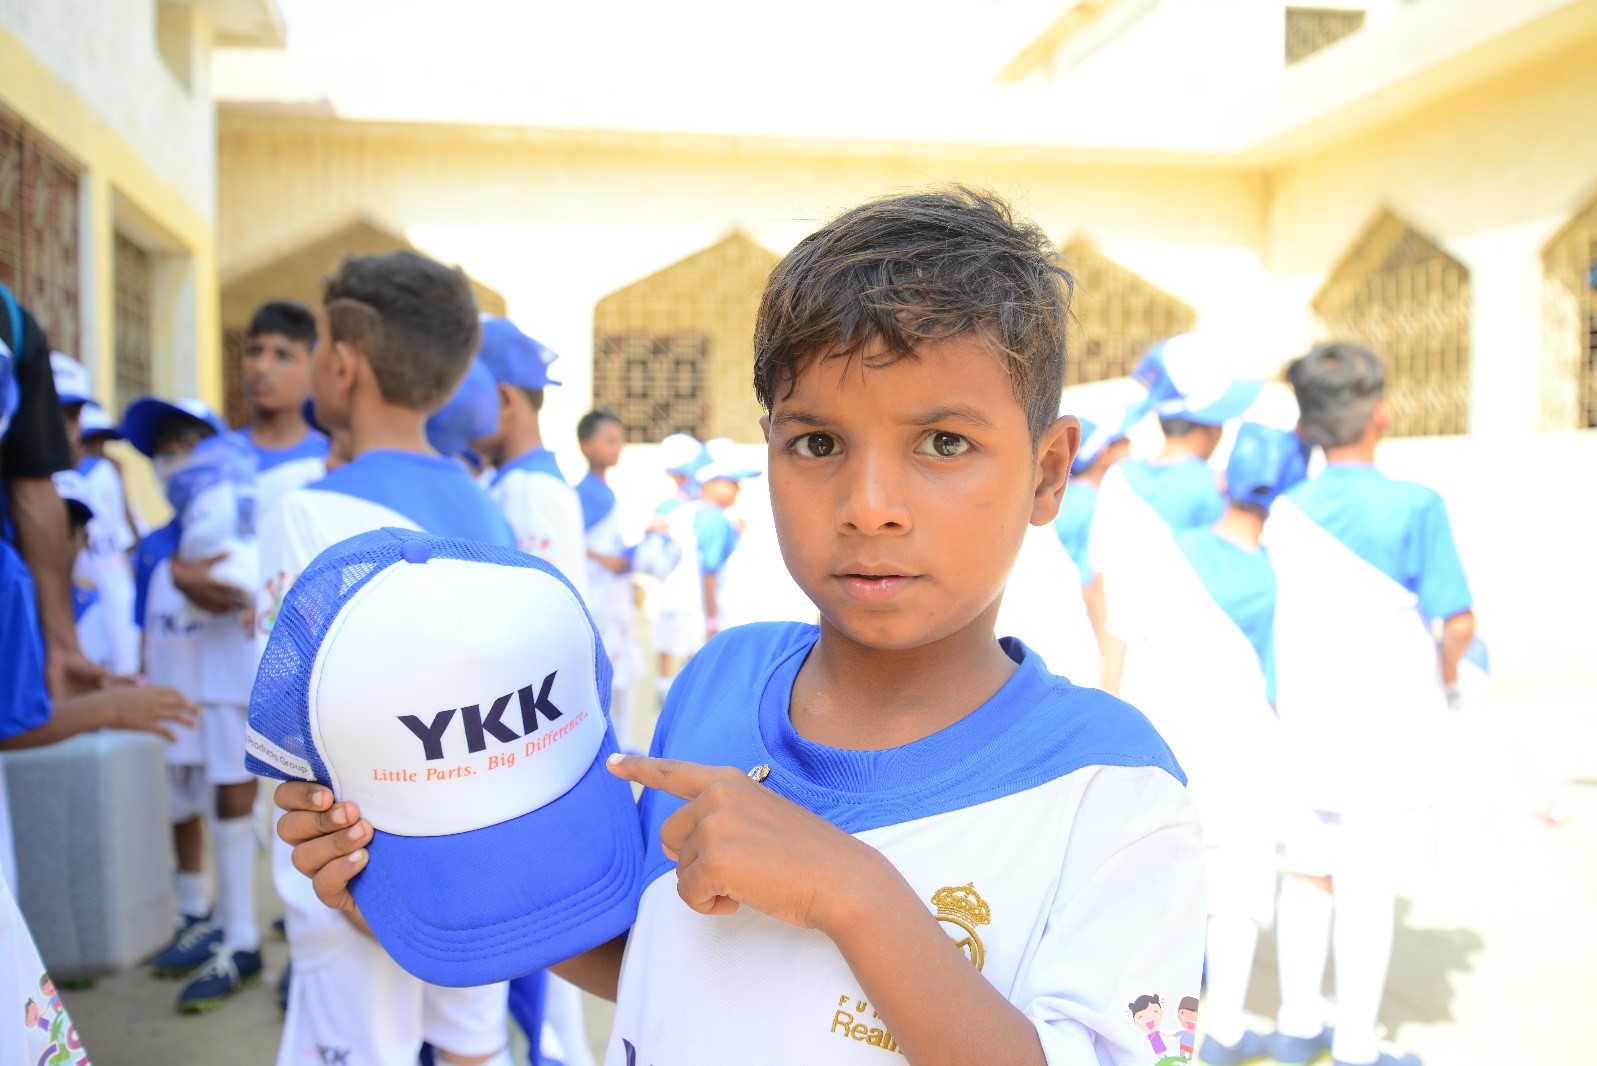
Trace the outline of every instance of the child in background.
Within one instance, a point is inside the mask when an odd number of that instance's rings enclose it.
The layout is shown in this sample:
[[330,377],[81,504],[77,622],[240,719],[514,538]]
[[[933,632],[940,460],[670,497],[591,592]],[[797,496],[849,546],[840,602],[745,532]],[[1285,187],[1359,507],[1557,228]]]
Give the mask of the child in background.
[[[993,197],[957,189],[895,197],[851,210],[799,243],[772,272],[757,319],[755,385],[767,415],[771,500],[785,564],[821,613],[821,626],[768,622],[725,630],[693,658],[673,686],[649,757],[612,755],[612,773],[645,786],[646,885],[632,932],[555,968],[574,982],[617,1001],[608,1066],[746,1063],[752,1037],[765,1064],[870,1064],[895,1051],[917,1064],[1154,1063],[1123,1007],[1150,995],[1172,1004],[1198,990],[1203,934],[1202,841],[1179,767],[1146,719],[1115,699],[1051,675],[1022,644],[994,637],[998,601],[1026,528],[1053,522],[1079,436],[1073,418],[1055,418],[1065,366],[1069,282],[1048,239]],[[358,915],[346,885],[363,867],[372,830],[350,803],[309,782],[283,783],[279,831],[327,904]]]
[[[1275,1055],[1280,1063],[1303,1063],[1329,1047],[1338,1066],[1419,1066],[1415,1055],[1394,1055],[1378,1047],[1376,1029],[1393,943],[1397,883],[1405,870],[1434,847],[1433,805],[1442,780],[1434,736],[1447,707],[1445,695],[1475,634],[1472,600],[1442,499],[1430,488],[1389,479],[1374,467],[1376,450],[1390,423],[1385,367],[1374,353],[1352,343],[1320,345],[1288,366],[1286,375],[1299,403],[1301,436],[1325,451],[1325,470],[1280,498],[1264,536],[1279,581],[1275,635],[1280,723],[1295,796],[1303,809],[1286,827],[1287,874],[1282,881],[1276,921],[1281,995]],[[1332,1039],[1320,993],[1328,951],[1335,957],[1336,1013]],[[1433,623],[1442,629],[1440,648],[1432,632]]]
[[1101,646],[1104,614],[1102,587],[1088,560],[1088,543],[1097,504],[1098,488],[1108,470],[1129,455],[1130,445],[1127,435],[1132,425],[1140,419],[1141,410],[1128,410],[1115,421],[1099,423],[1081,417],[1082,443],[1071,471],[1070,483],[1054,526],[1055,532],[1079,571],[1083,597],[1094,632]]
[[114,654],[109,620],[95,586],[84,579],[85,569],[78,563],[90,544],[89,528],[94,517],[86,481],[77,470],[56,472],[53,479],[58,493],[66,505],[68,513],[68,528],[72,543],[72,583],[71,588],[73,615],[80,649],[89,660],[109,669]]
[[[51,368],[76,468],[85,479],[84,494],[93,503],[86,550],[79,554],[73,568],[73,585],[95,589],[99,605],[96,611],[101,620],[101,638],[109,642],[100,655],[90,655],[113,675],[132,676],[138,672],[140,659],[139,634],[133,618],[133,575],[129,553],[137,540],[129,520],[121,474],[112,461],[103,457],[103,440],[115,436],[114,429],[102,428],[105,413],[94,403],[88,368],[57,351],[51,354]],[[88,455],[82,441],[89,435],[99,439],[98,456]]]
[[581,504],[587,539],[589,606],[612,664],[611,718],[622,749],[634,750],[629,713],[632,687],[639,673],[638,654],[633,633],[634,587],[631,578],[632,550],[623,542],[615,492],[606,482],[604,474],[618,462],[625,441],[622,421],[607,408],[586,413],[577,425],[578,444],[590,469],[576,487]]
[[469,458],[471,442],[496,432],[499,418],[498,386],[492,374],[480,359],[474,357],[464,376],[447,403],[427,419],[425,431],[428,442],[439,454],[460,460],[469,472],[476,476],[476,470]]
[[250,419],[239,435],[257,456],[257,515],[263,517],[282,494],[323,477],[328,446],[326,437],[314,429],[303,415],[303,406],[310,395],[310,361],[317,342],[315,317],[307,307],[293,301],[273,301],[262,305],[252,317],[240,363],[245,394],[250,402]]
[[[326,283],[312,370],[315,416],[332,438],[334,453],[347,435],[353,458],[321,480],[286,493],[262,521],[262,629],[269,632],[283,595],[319,552],[351,535],[391,526],[513,547],[516,538],[495,504],[457,460],[436,454],[426,438],[425,421],[457,391],[478,343],[478,314],[465,274],[408,251],[377,256],[349,257]],[[437,1061],[462,1066],[508,1066],[506,985],[449,989],[425,984],[404,971],[382,950],[358,916],[331,911],[316,899],[310,883],[294,868],[288,847],[279,842],[273,852],[273,881],[285,904],[292,976],[278,1065],[314,1063],[317,1048],[347,1049],[350,1063],[414,1063],[424,1043],[432,1046]],[[533,1035],[541,1029],[541,1018],[518,1015],[517,1020]]]
[[488,490],[515,532],[517,548],[555,566],[586,600],[588,568],[581,505],[575,490],[566,482],[553,452],[543,445],[539,416],[547,386],[560,384],[549,377],[548,366],[558,355],[501,317],[484,315],[481,321],[482,340],[477,355],[498,384],[499,416],[495,431],[472,442],[472,450],[495,469]]
[[[253,635],[237,612],[214,613],[196,609],[174,584],[172,563],[184,535],[180,514],[139,542],[136,558],[136,617],[144,631],[146,677],[184,692],[202,709],[198,727],[179,731],[167,754],[180,926],[171,943],[151,960],[158,976],[187,977],[177,997],[180,1012],[212,1010],[260,976],[260,933],[255,916],[253,865],[255,845],[251,814],[257,791],[257,780],[244,768],[245,719],[257,659]],[[167,401],[146,396],[130,404],[121,431],[132,446],[151,460],[157,479],[168,487],[201,445],[227,432],[220,419],[198,400]],[[205,871],[206,814],[215,813],[211,828],[217,884],[217,907],[214,916]]]
[[1273,707],[1275,696],[1275,580],[1268,554],[1258,546],[1272,502],[1306,474],[1304,450],[1296,434],[1248,422],[1240,425],[1226,470],[1227,510],[1213,526],[1183,531],[1144,558],[1141,582],[1111,587],[1107,626],[1127,647],[1120,693],[1145,711],[1182,763],[1203,826],[1208,886],[1207,966],[1203,1008],[1206,1033],[1199,1059],[1210,1066],[1235,1066],[1270,1054],[1270,1040],[1246,1029],[1243,1012],[1259,930],[1272,922],[1275,887],[1275,857],[1280,827],[1259,799],[1278,797],[1284,784]]

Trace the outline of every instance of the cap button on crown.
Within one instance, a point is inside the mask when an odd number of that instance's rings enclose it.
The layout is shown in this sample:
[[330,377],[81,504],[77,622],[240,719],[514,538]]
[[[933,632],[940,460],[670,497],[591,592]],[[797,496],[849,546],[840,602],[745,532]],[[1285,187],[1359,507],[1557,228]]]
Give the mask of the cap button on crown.
[[400,556],[404,561],[412,563],[425,563],[430,560],[432,552],[429,544],[422,541],[408,541],[401,546]]

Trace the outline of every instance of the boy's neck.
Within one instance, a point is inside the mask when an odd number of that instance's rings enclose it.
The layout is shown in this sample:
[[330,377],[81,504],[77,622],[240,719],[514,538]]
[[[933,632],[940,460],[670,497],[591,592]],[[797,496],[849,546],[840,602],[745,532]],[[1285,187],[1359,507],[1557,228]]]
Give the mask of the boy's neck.
[[1352,463],[1373,465],[1375,458],[1376,440],[1362,440],[1351,445],[1325,449],[1325,455],[1327,463]]
[[282,450],[301,443],[310,432],[310,426],[305,421],[299,407],[289,409],[273,410],[258,408],[253,410],[248,429],[249,438],[255,444],[263,448],[274,450]]
[[1212,528],[1219,536],[1245,547],[1256,548],[1260,543],[1264,526],[1264,518],[1259,512],[1233,504],[1228,504],[1226,511]]
[[606,465],[598,465],[590,461],[589,466],[589,473],[595,477],[602,481],[606,480],[605,475],[610,466]]
[[792,690],[789,714],[796,733],[813,742],[850,750],[881,750],[918,741],[961,720],[995,694],[1018,667],[994,638],[997,602],[968,627],[941,640],[915,648],[888,650],[866,646],[845,636],[822,619],[820,639],[806,661]]
[[357,409],[350,416],[351,453],[356,457],[375,451],[397,451],[431,455],[436,453],[427,440],[425,431],[426,413],[384,404]]
[[1208,456],[1205,452],[1206,440],[1201,434],[1191,434],[1186,436],[1166,437],[1162,451],[1157,458],[1157,462],[1176,462],[1194,458],[1207,461]]
[[500,465],[507,466],[526,455],[543,447],[539,423],[536,418],[526,420],[518,419],[506,428],[503,444],[503,458]]

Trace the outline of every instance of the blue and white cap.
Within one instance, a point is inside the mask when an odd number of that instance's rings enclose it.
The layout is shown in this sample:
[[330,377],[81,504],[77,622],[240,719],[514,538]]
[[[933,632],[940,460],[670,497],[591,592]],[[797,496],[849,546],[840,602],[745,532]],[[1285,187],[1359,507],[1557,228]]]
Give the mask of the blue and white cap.
[[561,384],[549,377],[549,365],[559,356],[554,351],[524,333],[507,318],[483,314],[480,319],[481,336],[477,356],[484,363],[496,382],[508,384],[520,388],[541,389],[547,386]]
[[172,416],[186,417],[206,425],[219,435],[228,432],[225,424],[202,400],[192,398],[169,401],[152,396],[146,396],[133,401],[125,412],[121,429],[122,436],[139,452],[149,458],[153,458],[156,433],[162,423]]
[[726,480],[736,482],[761,476],[763,472],[758,467],[750,466],[743,458],[739,446],[729,438],[721,437],[706,442],[703,446],[703,462],[693,472],[694,479],[700,486],[714,480]]
[[1114,416],[1103,421],[1096,421],[1084,416],[1077,416],[1081,426],[1081,436],[1078,451],[1072,465],[1071,474],[1080,474],[1087,470],[1106,448],[1118,441],[1126,439],[1132,428],[1146,413],[1146,406],[1134,404],[1124,408]]
[[65,405],[83,404],[93,400],[92,382],[88,367],[57,350],[50,353],[50,361],[55,390],[60,404]]
[[1197,333],[1185,333],[1157,343],[1140,359],[1131,376],[1149,389],[1149,405],[1159,418],[1179,418],[1206,425],[1219,425],[1244,413],[1258,395],[1264,384],[1260,381],[1234,378],[1226,369],[1226,353],[1208,337]]
[[450,400],[427,420],[425,429],[429,444],[441,454],[452,456],[467,453],[471,441],[493,434],[497,428],[499,414],[498,395],[495,378],[480,358],[475,357]]
[[552,567],[514,549],[385,528],[342,541],[320,554],[291,587],[279,608],[251,694],[246,741],[246,767],[259,775],[324,783],[339,800],[354,800],[375,830],[367,864],[350,888],[379,942],[407,971],[430,983],[458,987],[494,983],[545,968],[620,935],[635,919],[642,878],[643,833],[629,786],[606,770],[606,758],[619,749],[607,719],[611,666],[591,617],[569,582]]
[[122,439],[122,435],[105,410],[98,403],[91,401],[83,405],[79,418],[79,433],[80,441],[86,441],[99,436],[115,440]]
[[76,470],[68,470],[55,472],[52,477],[57,492],[72,513],[77,522],[86,523],[93,518],[93,508],[89,498],[89,489],[86,479]]
[[259,460],[243,435],[221,434],[200,442],[166,481],[165,492],[168,502],[179,515],[185,515],[191,503],[205,491],[223,482],[235,485],[252,486],[258,470]]
[[1269,509],[1276,497],[1306,478],[1308,449],[1296,432],[1279,430],[1254,422],[1244,422],[1238,429],[1226,469],[1226,489],[1228,497],[1236,503],[1257,505]]
[[662,439],[659,446],[659,457],[667,473],[688,477],[692,477],[698,469],[712,460],[704,444],[694,437],[685,433],[673,433]]

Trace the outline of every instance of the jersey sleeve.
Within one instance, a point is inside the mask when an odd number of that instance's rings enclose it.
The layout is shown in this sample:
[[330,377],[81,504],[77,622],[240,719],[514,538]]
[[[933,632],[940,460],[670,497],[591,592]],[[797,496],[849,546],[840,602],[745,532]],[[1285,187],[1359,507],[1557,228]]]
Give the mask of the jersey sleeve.
[[10,738],[45,724],[51,713],[51,704],[45,684],[45,658],[31,576],[21,558],[5,542],[0,542],[0,739]]
[[1146,767],[1103,767],[1085,791],[1044,932],[1034,956],[1018,977],[1012,1001],[1035,1026],[1050,1066],[1108,1062],[1152,1062],[1160,1058],[1155,1041],[1132,1020],[1133,1006],[1156,995],[1164,1015],[1159,1038],[1174,1055],[1179,1031],[1178,1010],[1182,1000],[1199,994],[1206,922],[1203,844],[1195,812],[1181,784],[1163,770]]
[[1415,529],[1410,545],[1412,553],[1411,570],[1416,576],[1416,592],[1420,609],[1426,618],[1444,620],[1471,609],[1472,598],[1455,542],[1445,504],[1434,492],[1426,491],[1417,512]]
[[307,499],[308,490],[293,490],[278,500],[265,516],[257,535],[260,565],[258,600],[262,634],[268,634],[284,597],[293,583],[319,552],[320,540]]
[[736,529],[724,511],[719,508],[706,505],[694,517],[694,531],[703,570],[706,574],[717,573],[723,568],[737,545],[739,539]]

